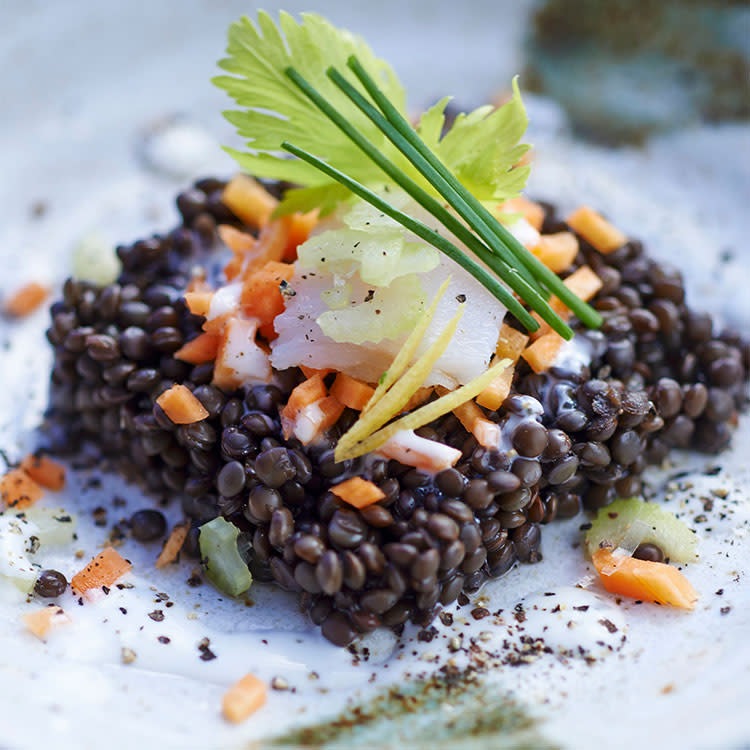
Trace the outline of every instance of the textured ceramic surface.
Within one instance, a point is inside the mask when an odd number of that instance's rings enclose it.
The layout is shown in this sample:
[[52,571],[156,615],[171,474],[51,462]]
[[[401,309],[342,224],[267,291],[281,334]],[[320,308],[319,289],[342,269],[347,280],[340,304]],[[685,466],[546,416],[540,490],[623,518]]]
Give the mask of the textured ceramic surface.
[[[151,567],[159,548],[127,542],[121,551],[134,562],[133,586],[80,608],[68,594],[61,602],[75,622],[42,644],[23,631],[18,616],[33,607],[9,587],[0,587],[0,747],[19,748],[51,743],[62,750],[85,747],[242,748],[258,738],[341,747],[569,747],[742,748],[750,743],[747,697],[750,693],[750,493],[750,421],[744,417],[730,452],[718,458],[682,454],[650,478],[649,491],[687,521],[700,537],[700,558],[687,569],[702,599],[692,615],[627,602],[618,607],[596,584],[578,546],[583,517],[545,528],[542,563],[517,569],[484,588],[467,607],[450,606],[453,623],[437,621],[431,639],[417,640],[417,629],[407,629],[400,647],[389,632],[371,636],[358,656],[330,646],[311,628],[288,594],[254,585],[247,602],[224,601],[210,586],[188,587],[191,564],[160,573]],[[176,219],[172,197],[191,177],[211,171],[227,174],[234,168],[216,144],[234,142],[219,113],[226,102],[209,84],[230,20],[255,8],[237,2],[136,2],[123,4],[27,2],[0,9],[0,95],[6,116],[0,118],[1,294],[30,278],[59,285],[69,272],[72,246],[93,230],[112,243],[167,229]],[[749,132],[746,125],[696,126],[650,140],[642,148],[602,149],[573,140],[561,110],[547,99],[527,98],[537,160],[528,193],[568,208],[582,201],[602,207],[626,232],[645,239],[653,253],[684,268],[692,300],[741,327],[750,323],[747,216]],[[489,97],[525,65],[523,39],[531,3],[381,3],[363,7],[328,0],[314,7],[336,22],[363,33],[380,54],[391,61],[409,87],[415,108],[449,92],[470,106]],[[51,356],[43,336],[47,317],[41,312],[17,324],[0,323],[0,447],[13,460],[32,447],[45,402]],[[93,557],[112,524],[148,502],[118,478],[72,471],[67,491],[44,501],[78,514],[80,529],[73,548]],[[247,671],[287,680],[290,690],[272,692],[264,710],[239,727],[228,726],[219,715],[221,694]],[[68,549],[50,552],[44,563],[70,575],[82,564]],[[458,671],[471,664],[482,680],[446,679],[446,663],[453,658]],[[544,638],[548,652],[525,648],[521,637]],[[197,644],[207,636],[216,659],[203,661]],[[108,527],[95,526],[92,510],[107,507]],[[122,664],[122,648],[134,650],[135,662]],[[470,613],[479,606],[491,613],[479,620]],[[478,652],[464,651],[473,638]]]

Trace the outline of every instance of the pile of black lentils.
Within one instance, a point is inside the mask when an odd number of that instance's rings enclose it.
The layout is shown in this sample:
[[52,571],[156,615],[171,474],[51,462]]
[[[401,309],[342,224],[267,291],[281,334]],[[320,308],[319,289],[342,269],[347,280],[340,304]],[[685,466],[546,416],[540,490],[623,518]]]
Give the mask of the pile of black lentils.
[[[591,367],[556,367],[538,376],[519,363],[512,395],[491,418],[505,425],[507,451],[487,451],[449,414],[418,432],[461,449],[459,464],[433,477],[390,460],[334,462],[333,445],[358,415],[347,410],[322,445],[308,446],[281,437],[278,408],[302,377],[296,369],[278,373],[278,382],[228,394],[212,385],[212,364],[189,366],[171,356],[183,343],[199,333],[203,319],[190,314],[181,296],[197,264],[214,273],[223,259],[214,249],[217,223],[242,224],[221,202],[222,181],[204,178],[176,199],[183,221],[174,231],[117,248],[123,269],[117,283],[101,288],[70,279],[51,310],[52,324],[46,334],[55,351],[48,424],[50,447],[77,453],[85,447],[109,458],[123,475],[136,480],[159,499],[179,502],[193,526],[183,554],[198,556],[198,526],[221,514],[241,529],[240,548],[256,580],[275,580],[281,587],[299,592],[302,605],[329,640],[341,646],[383,624],[397,629],[409,620],[425,626],[443,605],[505,573],[516,563],[540,560],[541,525],[640,492],[640,474],[648,462],[661,462],[672,447],[690,447],[713,454],[728,446],[738,411],[746,404],[750,345],[732,332],[716,333],[709,316],[687,308],[680,272],[649,259],[635,240],[604,258],[581,238],[577,265],[589,263],[605,283],[593,303],[606,319],[600,331],[579,330],[592,354]],[[203,422],[177,427],[154,402],[175,381],[187,385],[211,415]],[[360,473],[385,492],[385,501],[355,511],[327,490],[344,475]],[[134,522],[133,535],[147,539],[166,531],[159,513]],[[546,205],[545,233],[569,229]]]

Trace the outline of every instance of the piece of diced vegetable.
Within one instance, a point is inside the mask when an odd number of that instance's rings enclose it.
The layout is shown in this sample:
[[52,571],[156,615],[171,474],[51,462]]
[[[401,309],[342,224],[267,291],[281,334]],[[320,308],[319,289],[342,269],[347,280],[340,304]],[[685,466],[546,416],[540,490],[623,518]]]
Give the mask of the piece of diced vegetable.
[[344,501],[358,509],[366,507],[375,503],[385,498],[385,493],[376,485],[372,482],[361,477],[355,476],[332,487],[330,491]]
[[523,351],[522,356],[526,361],[535,373],[540,373],[545,371],[554,364],[560,349],[565,341],[556,333],[552,331],[538,338]]
[[30,314],[40,307],[49,294],[49,288],[37,282],[31,282],[24,285],[9,295],[5,300],[3,306],[4,311],[9,315],[15,317],[23,317]]
[[258,243],[257,252],[254,257],[253,262],[253,267],[261,266],[265,262],[271,261],[282,262],[286,254],[289,241],[289,232],[287,224],[283,219],[273,219],[266,224],[261,231],[258,237]]
[[518,197],[508,200],[500,205],[499,212],[507,214],[521,214],[532,227],[538,231],[541,231],[545,216],[544,208],[539,204],[523,196]]
[[593,551],[592,560],[606,591],[640,600],[671,605],[677,607],[692,610],[699,597],[695,590],[685,576],[675,567],[664,563],[640,560],[626,555],[614,556],[612,548],[605,547]]
[[268,383],[271,377],[271,368],[267,352],[256,340],[257,320],[236,318],[230,316],[225,326],[214,366],[213,384],[222,389],[228,391],[238,388],[247,383]]
[[63,489],[65,482],[65,467],[58,462],[44,455],[30,454],[25,457],[21,463],[20,468],[24,471],[39,485],[49,490],[56,491]]
[[257,244],[256,238],[250,234],[242,231],[230,225],[222,224],[217,227],[217,232],[221,240],[225,244],[236,254],[243,255],[254,250]]
[[375,389],[371,386],[344,373],[338,373],[331,388],[331,395],[335,396],[344,406],[358,411],[362,411],[372,397]]
[[[589,266],[581,266],[564,280],[564,284],[583,301],[588,301],[602,288],[602,281]],[[564,320],[568,320],[571,314],[569,310],[559,298],[553,296],[550,301],[550,307]],[[533,313],[533,317],[540,323],[540,328],[531,334],[532,339],[538,338],[548,333],[552,330],[548,323],[540,318],[537,313]]]
[[459,420],[464,428],[473,435],[479,444],[486,448],[497,449],[500,441],[500,430],[497,424],[487,419],[482,411],[474,401],[468,401],[453,409],[453,413]]
[[329,374],[335,371],[329,368],[323,369],[318,369],[309,367],[304,365],[300,365],[299,367],[305,377],[306,378],[310,378],[315,375],[320,375],[323,379]]
[[273,212],[278,204],[278,200],[258,181],[246,175],[240,174],[232,178],[225,187],[222,194],[222,202],[238,217],[246,224],[253,228],[260,228],[267,224]]
[[54,545],[63,545],[71,543],[74,539],[77,523],[77,517],[73,514],[67,512],[62,508],[43,507],[36,505],[15,514],[19,517],[23,517],[37,527],[35,533],[41,546]]
[[0,478],[0,500],[5,507],[20,509],[26,508],[37,502],[44,495],[44,491],[21,467],[9,471]]
[[208,411],[186,386],[180,384],[176,384],[161,394],[156,400],[157,404],[161,407],[172,422],[176,424],[190,424],[201,421],[209,416]]
[[285,216],[280,219],[286,224],[287,236],[287,244],[284,252],[283,259],[289,262],[294,262],[297,257],[297,248],[308,239],[312,230],[317,223],[319,212],[317,209],[306,213],[296,213]]
[[570,267],[578,254],[579,246],[576,236],[570,232],[561,232],[547,235],[541,235],[539,242],[531,251],[542,263],[555,273],[561,273]]
[[306,406],[325,397],[327,394],[322,374],[316,372],[306,380],[297,385],[292,391],[286,404],[281,413],[283,417],[293,421],[299,411]]
[[52,604],[40,609],[22,614],[21,618],[29,631],[38,638],[43,640],[50,630],[65,624],[69,624],[71,620],[61,607],[57,605]]
[[252,674],[247,674],[227,691],[223,697],[222,708],[223,714],[226,719],[234,723],[239,723],[245,720],[265,704],[267,697],[267,687],[264,682]]
[[241,305],[245,314],[255,318],[259,321],[261,333],[268,339],[274,338],[273,319],[284,310],[285,303],[280,287],[283,281],[288,281],[293,277],[294,267],[290,264],[273,261],[267,261],[261,268],[248,275],[244,282],[241,299]]
[[205,566],[207,575],[209,579],[217,589],[231,596],[237,596],[249,589],[252,583],[252,577],[247,565],[242,558],[238,550],[237,541],[239,530],[233,523],[226,521],[223,517],[219,516],[200,527],[199,546],[202,560]]
[[591,208],[587,206],[581,206],[566,218],[566,223],[596,249],[603,254],[609,254],[623,245],[627,242],[627,236]]
[[504,323],[500,330],[495,353],[498,358],[505,358],[509,359],[514,363],[518,360],[529,339],[527,335]]
[[214,291],[190,291],[184,295],[186,304],[190,312],[195,315],[204,316],[208,315],[213,297]]
[[216,359],[217,354],[221,337],[217,335],[205,332],[200,334],[186,343],[173,354],[173,358],[193,364],[200,364],[212,361]]
[[498,410],[510,393],[511,388],[515,371],[515,365],[510,365],[477,396],[476,400],[479,405],[492,411]]
[[650,543],[659,547],[667,558],[674,562],[688,562],[695,559],[697,551],[697,537],[684,522],[656,503],[645,502],[635,497],[618,499],[599,510],[585,537],[586,552],[589,556],[605,542],[617,547],[633,524],[639,521],[643,523],[644,534],[638,543]]
[[39,566],[32,563],[28,556],[38,545],[38,540],[35,544],[39,529],[35,524],[27,520],[24,513],[19,513],[12,515],[0,514],[0,577],[6,578],[18,589],[24,593],[28,593],[32,590],[40,570]]
[[165,543],[155,563],[155,568],[161,568],[172,562],[176,561],[190,530],[190,522],[184,522],[175,525]]
[[116,253],[116,247],[96,230],[83,235],[73,249],[72,266],[72,276],[79,281],[87,281],[101,287],[114,283],[121,272],[122,264]]
[[131,563],[125,559],[112,547],[106,547],[97,555],[79,572],[71,579],[71,589],[80,594],[105,586],[111,586],[132,568]]

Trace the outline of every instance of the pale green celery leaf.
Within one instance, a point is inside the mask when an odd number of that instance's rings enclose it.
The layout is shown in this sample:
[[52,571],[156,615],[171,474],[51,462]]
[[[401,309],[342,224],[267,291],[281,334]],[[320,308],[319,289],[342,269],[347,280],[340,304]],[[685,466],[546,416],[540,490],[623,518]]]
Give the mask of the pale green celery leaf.
[[[350,229],[371,232],[384,229],[402,231],[402,225],[368,202],[361,200],[356,200],[348,211],[343,214],[342,220]],[[396,209],[409,213],[407,207],[414,201],[404,190],[387,185],[382,184],[371,189]]]
[[430,150],[435,151],[440,140],[445,122],[444,110],[453,97],[447,96],[438,101],[430,108],[422,113],[416,130],[425,144]]
[[326,311],[319,316],[316,321],[325,335],[340,343],[362,344],[367,342],[376,343],[384,339],[394,339],[412,329],[416,323],[425,306],[425,296],[417,275],[407,275],[394,280],[389,287],[376,289],[370,301],[348,306],[346,309]]
[[267,12],[258,11],[257,25],[245,16],[230,26],[226,58],[218,65],[229,74],[216,77],[214,83],[229,94],[242,109],[224,113],[227,118],[248,141],[249,154],[229,150],[246,170],[257,176],[292,181],[305,188],[333,183],[330,179],[305,162],[289,159],[281,153],[281,143],[286,140],[318,156],[355,179],[368,184],[382,179],[382,173],[296,86],[284,73],[291,65],[358,129],[384,151],[394,153],[394,149],[377,129],[326,76],[327,67],[334,66],[355,85],[356,79],[346,66],[347,57],[355,53],[364,68],[378,83],[390,100],[401,112],[405,112],[405,93],[394,72],[384,61],[378,59],[362,39],[332,25],[319,15],[304,12],[299,23],[288,13],[280,12],[278,26]]
[[337,183],[325,183],[327,184],[305,188],[291,188],[285,192],[283,201],[275,209],[273,216],[278,217],[298,212],[305,213],[314,209],[318,209],[320,219],[333,212],[340,203],[349,199],[352,195],[348,189]]
[[433,150],[464,186],[480,200],[504,201],[517,195],[524,187],[530,170],[526,166],[514,167],[528,149],[527,145],[518,143],[526,129],[528,120],[518,87],[517,79],[513,79],[513,97],[500,108],[494,109],[488,105],[479,108],[470,113],[458,115],[449,131],[438,143],[433,145]]

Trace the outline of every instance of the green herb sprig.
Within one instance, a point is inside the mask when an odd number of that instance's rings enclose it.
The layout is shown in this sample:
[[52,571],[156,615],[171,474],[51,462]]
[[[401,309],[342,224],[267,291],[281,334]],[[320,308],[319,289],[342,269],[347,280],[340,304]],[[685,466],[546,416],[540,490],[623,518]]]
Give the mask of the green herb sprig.
[[[561,280],[535,258],[468,192],[427,147],[398,111],[389,106],[388,100],[358,63],[354,55],[346,62],[379,106],[380,112],[334,68],[328,68],[327,76],[414,166],[468,225],[462,223],[432,196],[404,173],[291,66],[285,73],[309,99],[376,164],[397,184],[438,220],[485,263],[558,333],[566,339],[572,338],[573,331],[554,311],[542,293],[540,281],[553,291],[585,324],[595,328],[602,324],[600,315],[566,288]],[[282,148],[316,167],[454,259],[465,256],[457,247],[424,225],[409,218],[368,189],[303,149],[284,141]],[[490,287],[474,268],[460,263],[505,304],[529,331],[538,330],[538,323],[527,314],[519,316],[517,301],[508,293],[498,294],[496,285]],[[520,260],[526,254],[537,263]]]

